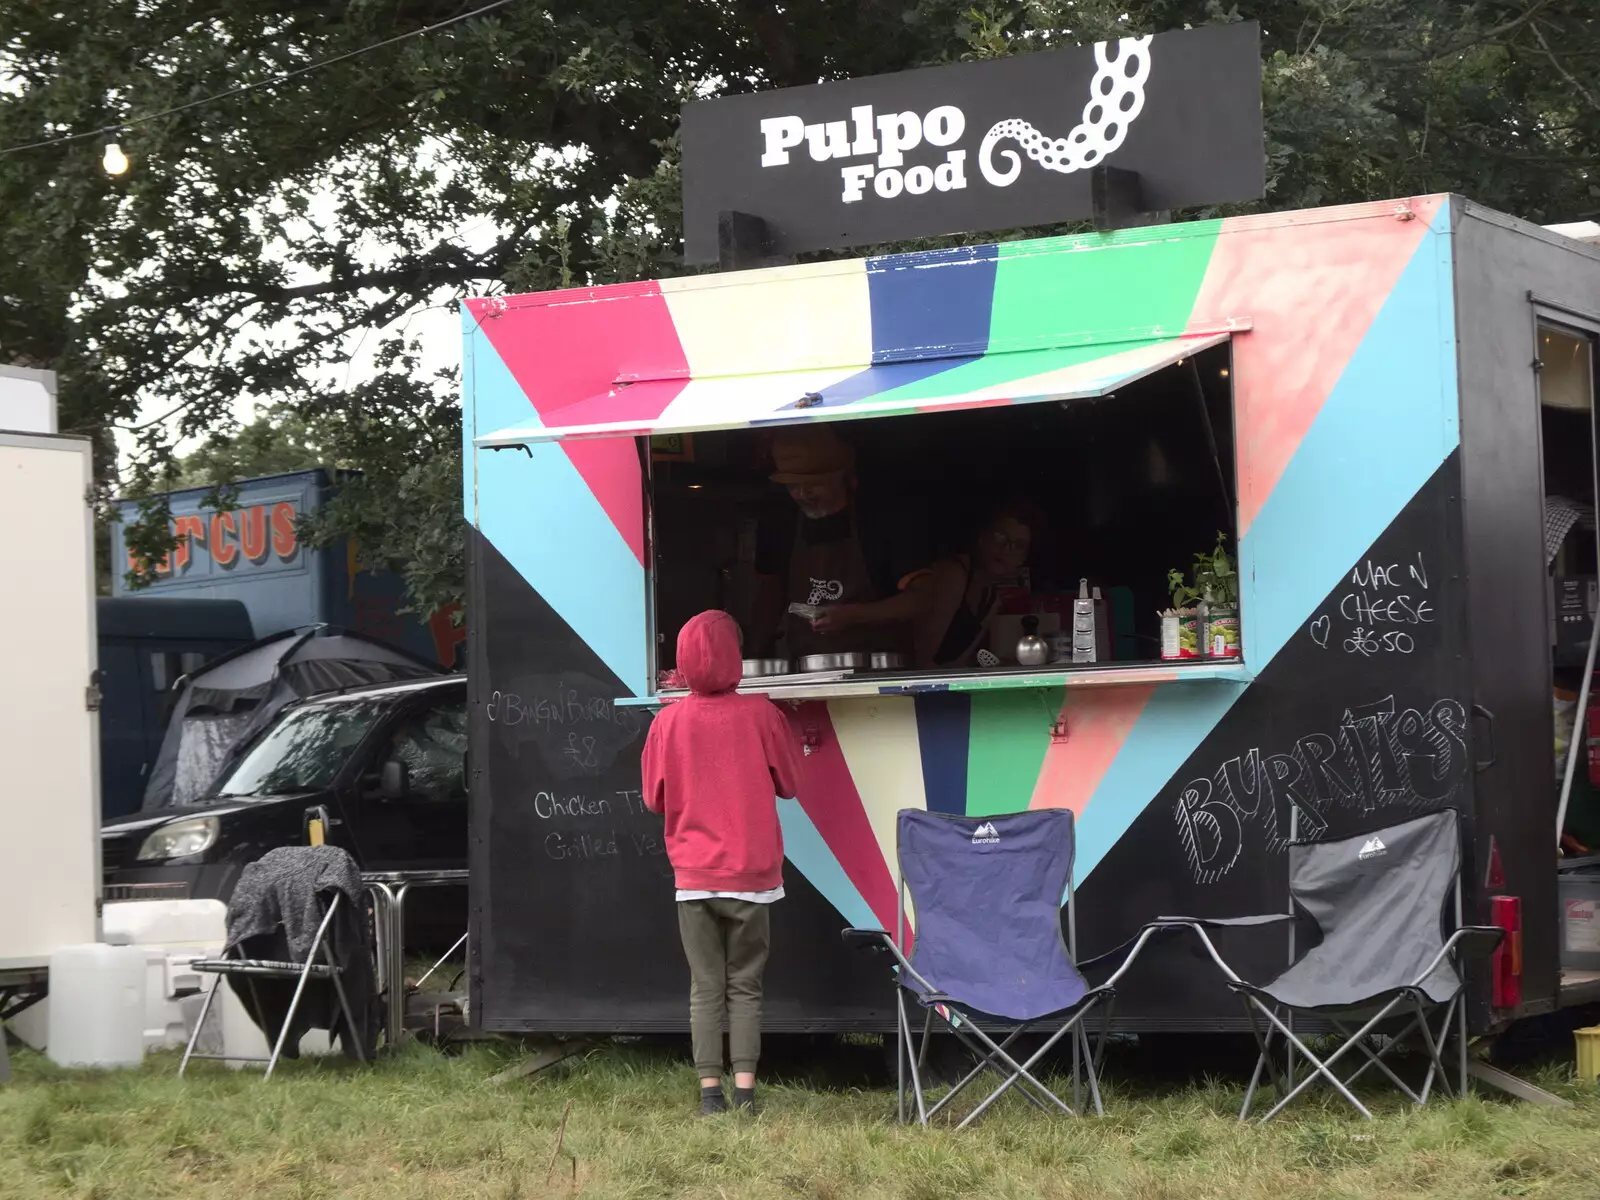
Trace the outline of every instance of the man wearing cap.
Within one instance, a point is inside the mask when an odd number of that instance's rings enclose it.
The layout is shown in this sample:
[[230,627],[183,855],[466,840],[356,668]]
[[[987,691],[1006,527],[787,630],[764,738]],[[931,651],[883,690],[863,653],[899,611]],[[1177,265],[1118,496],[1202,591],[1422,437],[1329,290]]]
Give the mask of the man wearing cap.
[[[895,518],[875,507],[859,505],[854,450],[827,423],[780,428],[774,435],[772,480],[786,488],[799,514],[792,527],[769,530],[757,552],[756,571],[766,577],[773,634],[781,622],[788,656],[796,660],[809,654],[882,651],[908,653],[911,628],[907,621],[847,622],[834,619],[829,610],[843,614],[858,605],[895,596],[905,575],[926,564],[916,552],[915,523]],[[822,610],[815,618],[787,611],[791,604]]]

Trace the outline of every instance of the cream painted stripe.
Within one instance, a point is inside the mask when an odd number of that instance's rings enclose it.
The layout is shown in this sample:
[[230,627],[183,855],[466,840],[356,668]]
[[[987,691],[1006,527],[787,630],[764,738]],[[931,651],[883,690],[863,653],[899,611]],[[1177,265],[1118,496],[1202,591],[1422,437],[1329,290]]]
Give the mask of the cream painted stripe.
[[743,273],[733,276],[694,276],[662,281],[660,285],[693,378],[867,366],[871,363],[872,341],[870,294],[864,259],[846,263],[809,265]]
[[839,744],[897,893],[900,882],[895,848],[897,813],[904,808],[926,809],[926,800],[914,699],[910,697],[863,697],[829,701],[828,710]]
[[819,370],[770,375],[725,376],[693,380],[667,406],[655,423],[658,428],[732,427],[751,424],[797,402],[808,392],[820,392],[859,372],[861,368],[853,366],[830,370]]

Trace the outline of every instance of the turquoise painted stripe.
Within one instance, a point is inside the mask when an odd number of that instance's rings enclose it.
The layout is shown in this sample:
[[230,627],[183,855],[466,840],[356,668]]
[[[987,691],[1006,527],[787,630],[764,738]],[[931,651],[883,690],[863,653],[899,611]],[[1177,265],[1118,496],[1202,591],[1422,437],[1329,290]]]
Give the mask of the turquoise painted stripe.
[[476,321],[463,304],[461,311],[462,325],[462,355],[461,388],[463,450],[463,515],[469,523],[476,524],[475,494],[474,443],[479,427],[475,399],[475,347],[482,335],[478,331]]
[[1255,581],[1243,607],[1242,642],[1252,667],[1259,672],[1293,636],[1301,635],[1325,599],[1460,443],[1449,204],[1442,204],[1433,222],[1240,546],[1242,576]]
[[1076,879],[1082,883],[1216,726],[1245,690],[1248,685],[1215,681],[1159,684],[1077,822]]
[[[469,440],[467,465],[476,476],[478,521],[481,532],[636,696],[647,692],[645,584],[642,566],[558,443],[536,443],[529,446],[531,457],[519,450],[473,452]],[[539,416],[487,338],[472,331],[466,339],[471,366],[473,425],[486,429],[539,424]]]
[[850,928],[877,929],[883,927],[858,890],[850,881],[839,862],[797,800],[780,798],[777,803],[786,856],[827,901],[832,904]]

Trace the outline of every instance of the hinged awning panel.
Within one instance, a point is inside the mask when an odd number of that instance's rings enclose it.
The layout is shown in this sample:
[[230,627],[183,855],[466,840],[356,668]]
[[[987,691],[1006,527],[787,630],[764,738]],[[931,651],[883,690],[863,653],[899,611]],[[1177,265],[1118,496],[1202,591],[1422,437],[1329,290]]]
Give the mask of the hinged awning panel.
[[508,428],[475,438],[475,446],[488,449],[549,441],[662,435],[830,420],[844,420],[981,407],[1099,397],[1229,339],[1231,331],[1214,332],[941,359],[883,363],[865,367],[621,383],[606,392],[546,414],[544,423]]

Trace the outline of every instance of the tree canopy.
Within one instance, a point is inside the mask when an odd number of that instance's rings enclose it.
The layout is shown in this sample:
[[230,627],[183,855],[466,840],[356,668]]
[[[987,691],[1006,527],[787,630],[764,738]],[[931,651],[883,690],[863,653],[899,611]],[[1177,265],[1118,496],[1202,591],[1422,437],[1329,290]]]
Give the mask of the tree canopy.
[[[1269,187],[1261,208],[1288,208],[1450,189],[1535,221],[1576,220],[1600,214],[1600,20],[1589,0],[915,0],[578,0],[558,7],[529,0],[296,77],[151,120],[138,120],[460,15],[475,5],[427,0],[87,0],[79,6],[12,0],[0,8],[0,359],[61,372],[62,426],[100,438],[102,483],[154,496],[129,540],[155,560],[169,543],[159,490],[174,483],[174,441],[212,438],[212,468],[254,460],[226,454],[240,397],[258,398],[326,460],[362,469],[319,533],[354,533],[371,565],[403,564],[415,603],[428,611],[461,594],[459,419],[451,377],[423,372],[416,349],[390,332],[369,379],[344,386],[353,338],[466,294],[618,281],[680,273],[676,112],[689,97],[770,88],[1241,18],[1262,22]],[[125,149],[132,169],[114,178],[99,163],[108,139]],[[7,152],[8,147],[130,124],[123,132]],[[111,430],[131,439],[131,471],[116,475]]]

